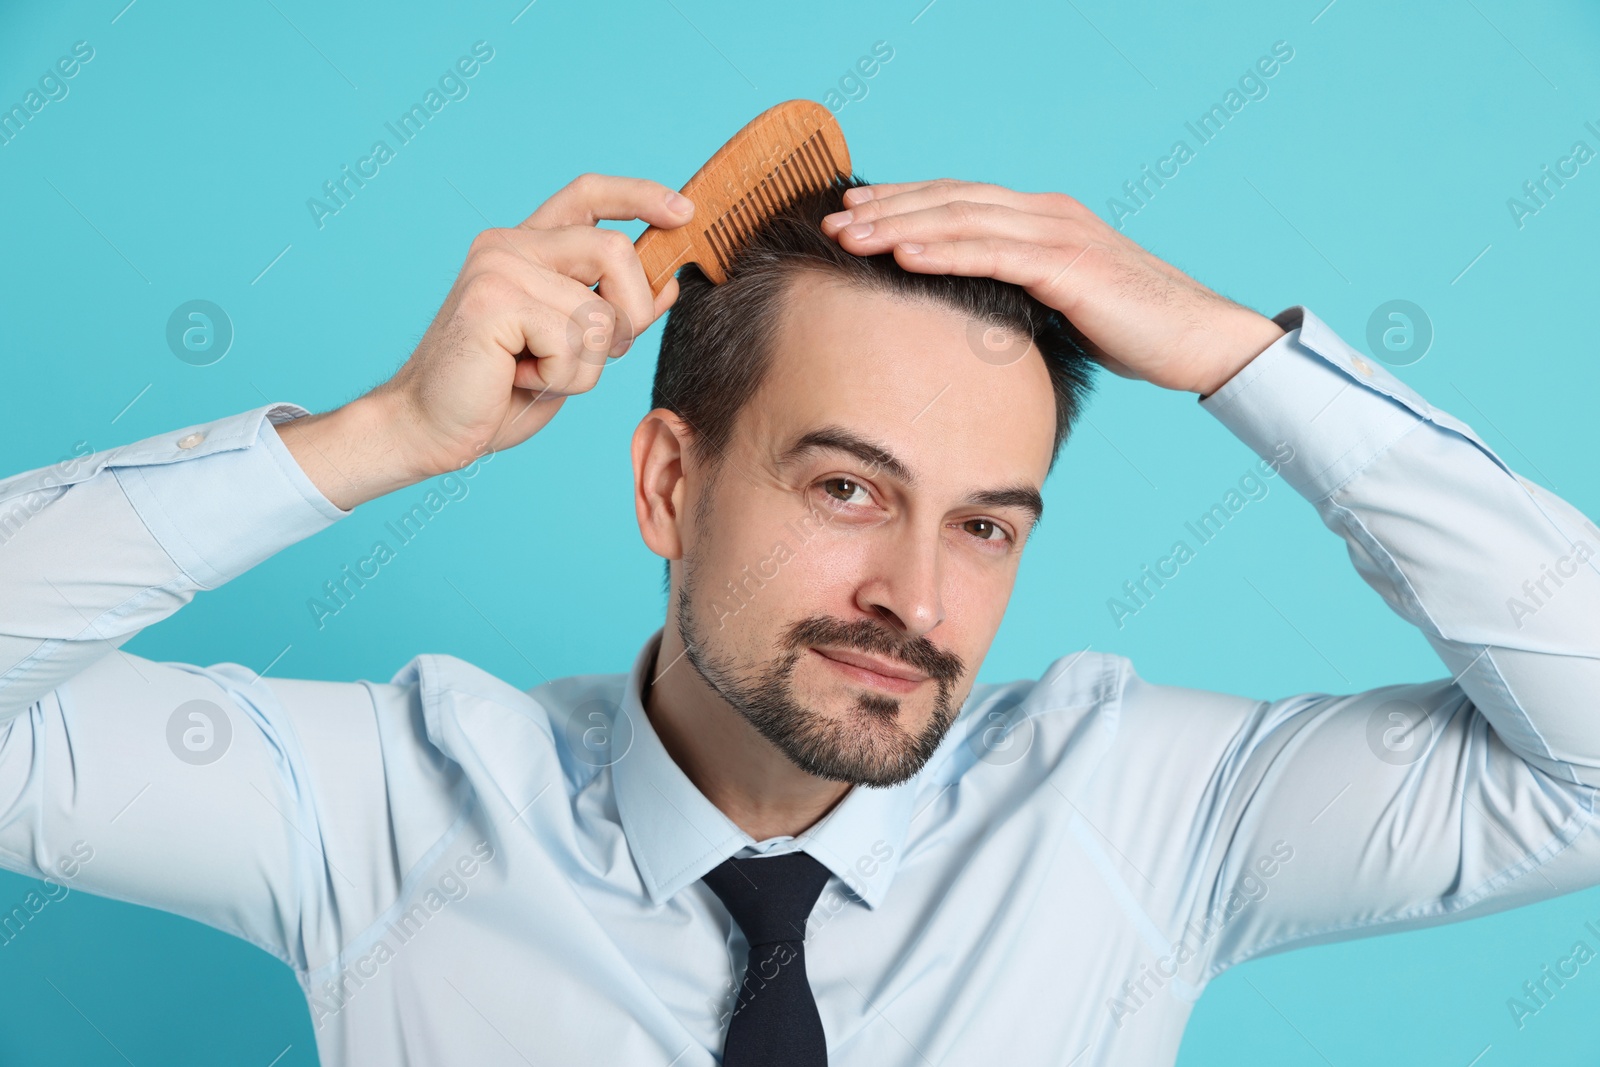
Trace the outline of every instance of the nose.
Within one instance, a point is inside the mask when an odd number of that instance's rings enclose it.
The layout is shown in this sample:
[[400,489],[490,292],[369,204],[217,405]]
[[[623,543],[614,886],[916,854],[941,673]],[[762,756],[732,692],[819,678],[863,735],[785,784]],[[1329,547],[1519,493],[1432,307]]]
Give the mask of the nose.
[[858,609],[885,620],[908,638],[924,636],[938,626],[945,617],[941,594],[943,564],[941,540],[937,529],[926,532],[905,528],[897,536],[885,539],[871,558],[869,576],[858,588],[856,599]]

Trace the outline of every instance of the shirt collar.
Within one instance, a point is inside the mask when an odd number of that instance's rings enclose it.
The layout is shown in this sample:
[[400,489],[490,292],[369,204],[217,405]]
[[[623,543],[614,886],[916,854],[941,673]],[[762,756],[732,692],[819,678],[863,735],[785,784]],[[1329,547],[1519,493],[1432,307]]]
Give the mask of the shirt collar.
[[[627,680],[621,710],[632,727],[632,745],[611,767],[619,817],[637,867],[653,904],[660,905],[742,848],[757,843],[704,796],[669,756],[640,701],[646,672],[653,669],[663,630],[659,629],[643,644]],[[885,788],[855,786],[822,820],[795,838],[794,844],[821,862],[870,907],[876,908],[884,896],[902,855],[920,780],[920,774],[899,785]]]

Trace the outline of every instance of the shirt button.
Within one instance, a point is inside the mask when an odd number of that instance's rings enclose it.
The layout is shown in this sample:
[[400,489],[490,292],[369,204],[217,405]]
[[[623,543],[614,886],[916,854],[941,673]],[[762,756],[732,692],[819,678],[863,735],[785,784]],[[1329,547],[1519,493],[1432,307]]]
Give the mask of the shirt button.
[[1356,369],[1365,376],[1372,376],[1373,371],[1370,365],[1363,359],[1359,357],[1353,357],[1352,362]]
[[193,432],[179,439],[176,443],[180,449],[191,449],[203,441],[205,437],[204,432]]

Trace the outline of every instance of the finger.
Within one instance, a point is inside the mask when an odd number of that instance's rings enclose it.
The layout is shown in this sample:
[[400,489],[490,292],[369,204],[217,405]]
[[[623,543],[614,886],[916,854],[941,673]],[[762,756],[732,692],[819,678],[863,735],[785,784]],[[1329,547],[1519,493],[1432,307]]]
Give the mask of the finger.
[[941,180],[948,181],[953,179],[931,179],[911,182],[891,183],[878,183],[847,189],[842,196],[847,207],[914,189],[921,188]]
[[655,299],[636,248],[625,233],[607,228],[570,227],[549,232],[547,241],[542,242],[545,263],[567,275],[597,288],[598,298],[611,306],[599,309],[614,320],[615,330],[609,344],[609,354],[618,355],[656,319]]
[[496,266],[521,276],[532,291],[547,274],[554,273],[599,288],[586,305],[577,308],[579,325],[586,332],[598,324],[591,313],[598,312],[607,319],[606,328],[610,335],[598,355],[620,355],[639,333],[648,328],[658,315],[657,304],[632,241],[620,231],[588,226],[571,226],[535,231],[517,229],[494,232],[505,239],[501,243],[517,260],[500,257],[493,261]]
[[663,228],[674,228],[687,222],[693,215],[693,205],[670,187],[649,179],[587,173],[579,176],[553,195],[519,225],[523,228],[536,229],[572,225],[592,225],[600,219],[623,220],[638,219]]
[[674,274],[663,287],[662,292],[655,297],[654,310],[657,318],[671,308],[679,295],[680,289],[676,276]]
[[[859,255],[876,254],[904,242],[924,243],[954,241],[985,236],[1052,245],[1075,251],[1077,228],[1068,220],[1031,214],[995,203],[956,200],[916,210],[889,215],[872,222],[853,223],[833,235],[845,249]],[[863,227],[871,227],[868,233],[857,232]]]
[[513,376],[514,386],[531,390],[540,396],[571,396],[590,391],[598,381],[604,366],[603,359],[587,358],[579,351],[581,343],[573,341],[569,316],[552,315],[547,307],[530,308],[519,318],[520,338],[521,345]]
[[486,270],[468,280],[462,304],[475,303],[491,311],[484,318],[489,341],[516,361],[514,384],[541,394],[572,395],[588,391],[596,384],[605,365],[604,328],[597,346],[593,330],[597,321],[607,326],[602,309],[608,306],[583,284],[552,271],[530,283],[526,276],[520,278],[505,270]]
[[[1112,226],[1085,205],[1064,193],[1026,193],[991,184],[937,179],[930,181],[865,186],[846,191],[846,202],[851,218],[845,221],[838,213],[824,218],[822,225],[825,232],[836,235],[847,226],[911,212],[958,200],[1007,206],[1019,211],[1075,221],[1087,228],[1086,238],[1118,247],[1170,279],[1190,284],[1192,280],[1180,270],[1149,252]],[[869,199],[850,196],[867,190],[875,190]]]
[[572,395],[580,395],[582,391],[576,388],[568,381],[547,382],[545,376],[558,377],[548,359],[525,357],[517,361],[513,379],[514,390],[525,390],[529,401],[545,401],[560,400]]
[[824,231],[832,233],[849,223],[870,222],[885,217],[958,201],[1001,205],[1029,214],[1060,218],[1075,218],[1093,214],[1086,207],[1066,194],[1021,192],[989,183],[961,182],[947,179],[910,184],[904,189],[894,186],[873,188],[881,191],[863,203],[847,200],[848,221],[839,212],[826,217],[823,222]]
[[1099,288],[1108,269],[1114,269],[1115,252],[1100,243],[1090,243],[1068,255],[1065,250],[1029,242],[987,236],[960,240],[934,242],[919,246],[914,243],[896,245],[893,250],[897,264],[914,272],[995,278],[1027,288],[1036,298],[1071,318],[1084,291]]

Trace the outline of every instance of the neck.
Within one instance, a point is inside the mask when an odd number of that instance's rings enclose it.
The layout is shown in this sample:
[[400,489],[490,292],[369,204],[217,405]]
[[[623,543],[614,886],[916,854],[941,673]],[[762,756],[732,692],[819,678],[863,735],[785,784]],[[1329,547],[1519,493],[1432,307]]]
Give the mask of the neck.
[[757,842],[774,836],[797,836],[820,820],[850,791],[851,784],[822,779],[796,766],[711,688],[688,661],[675,622],[669,616],[644,695],[644,709],[668,754],[703,795]]

